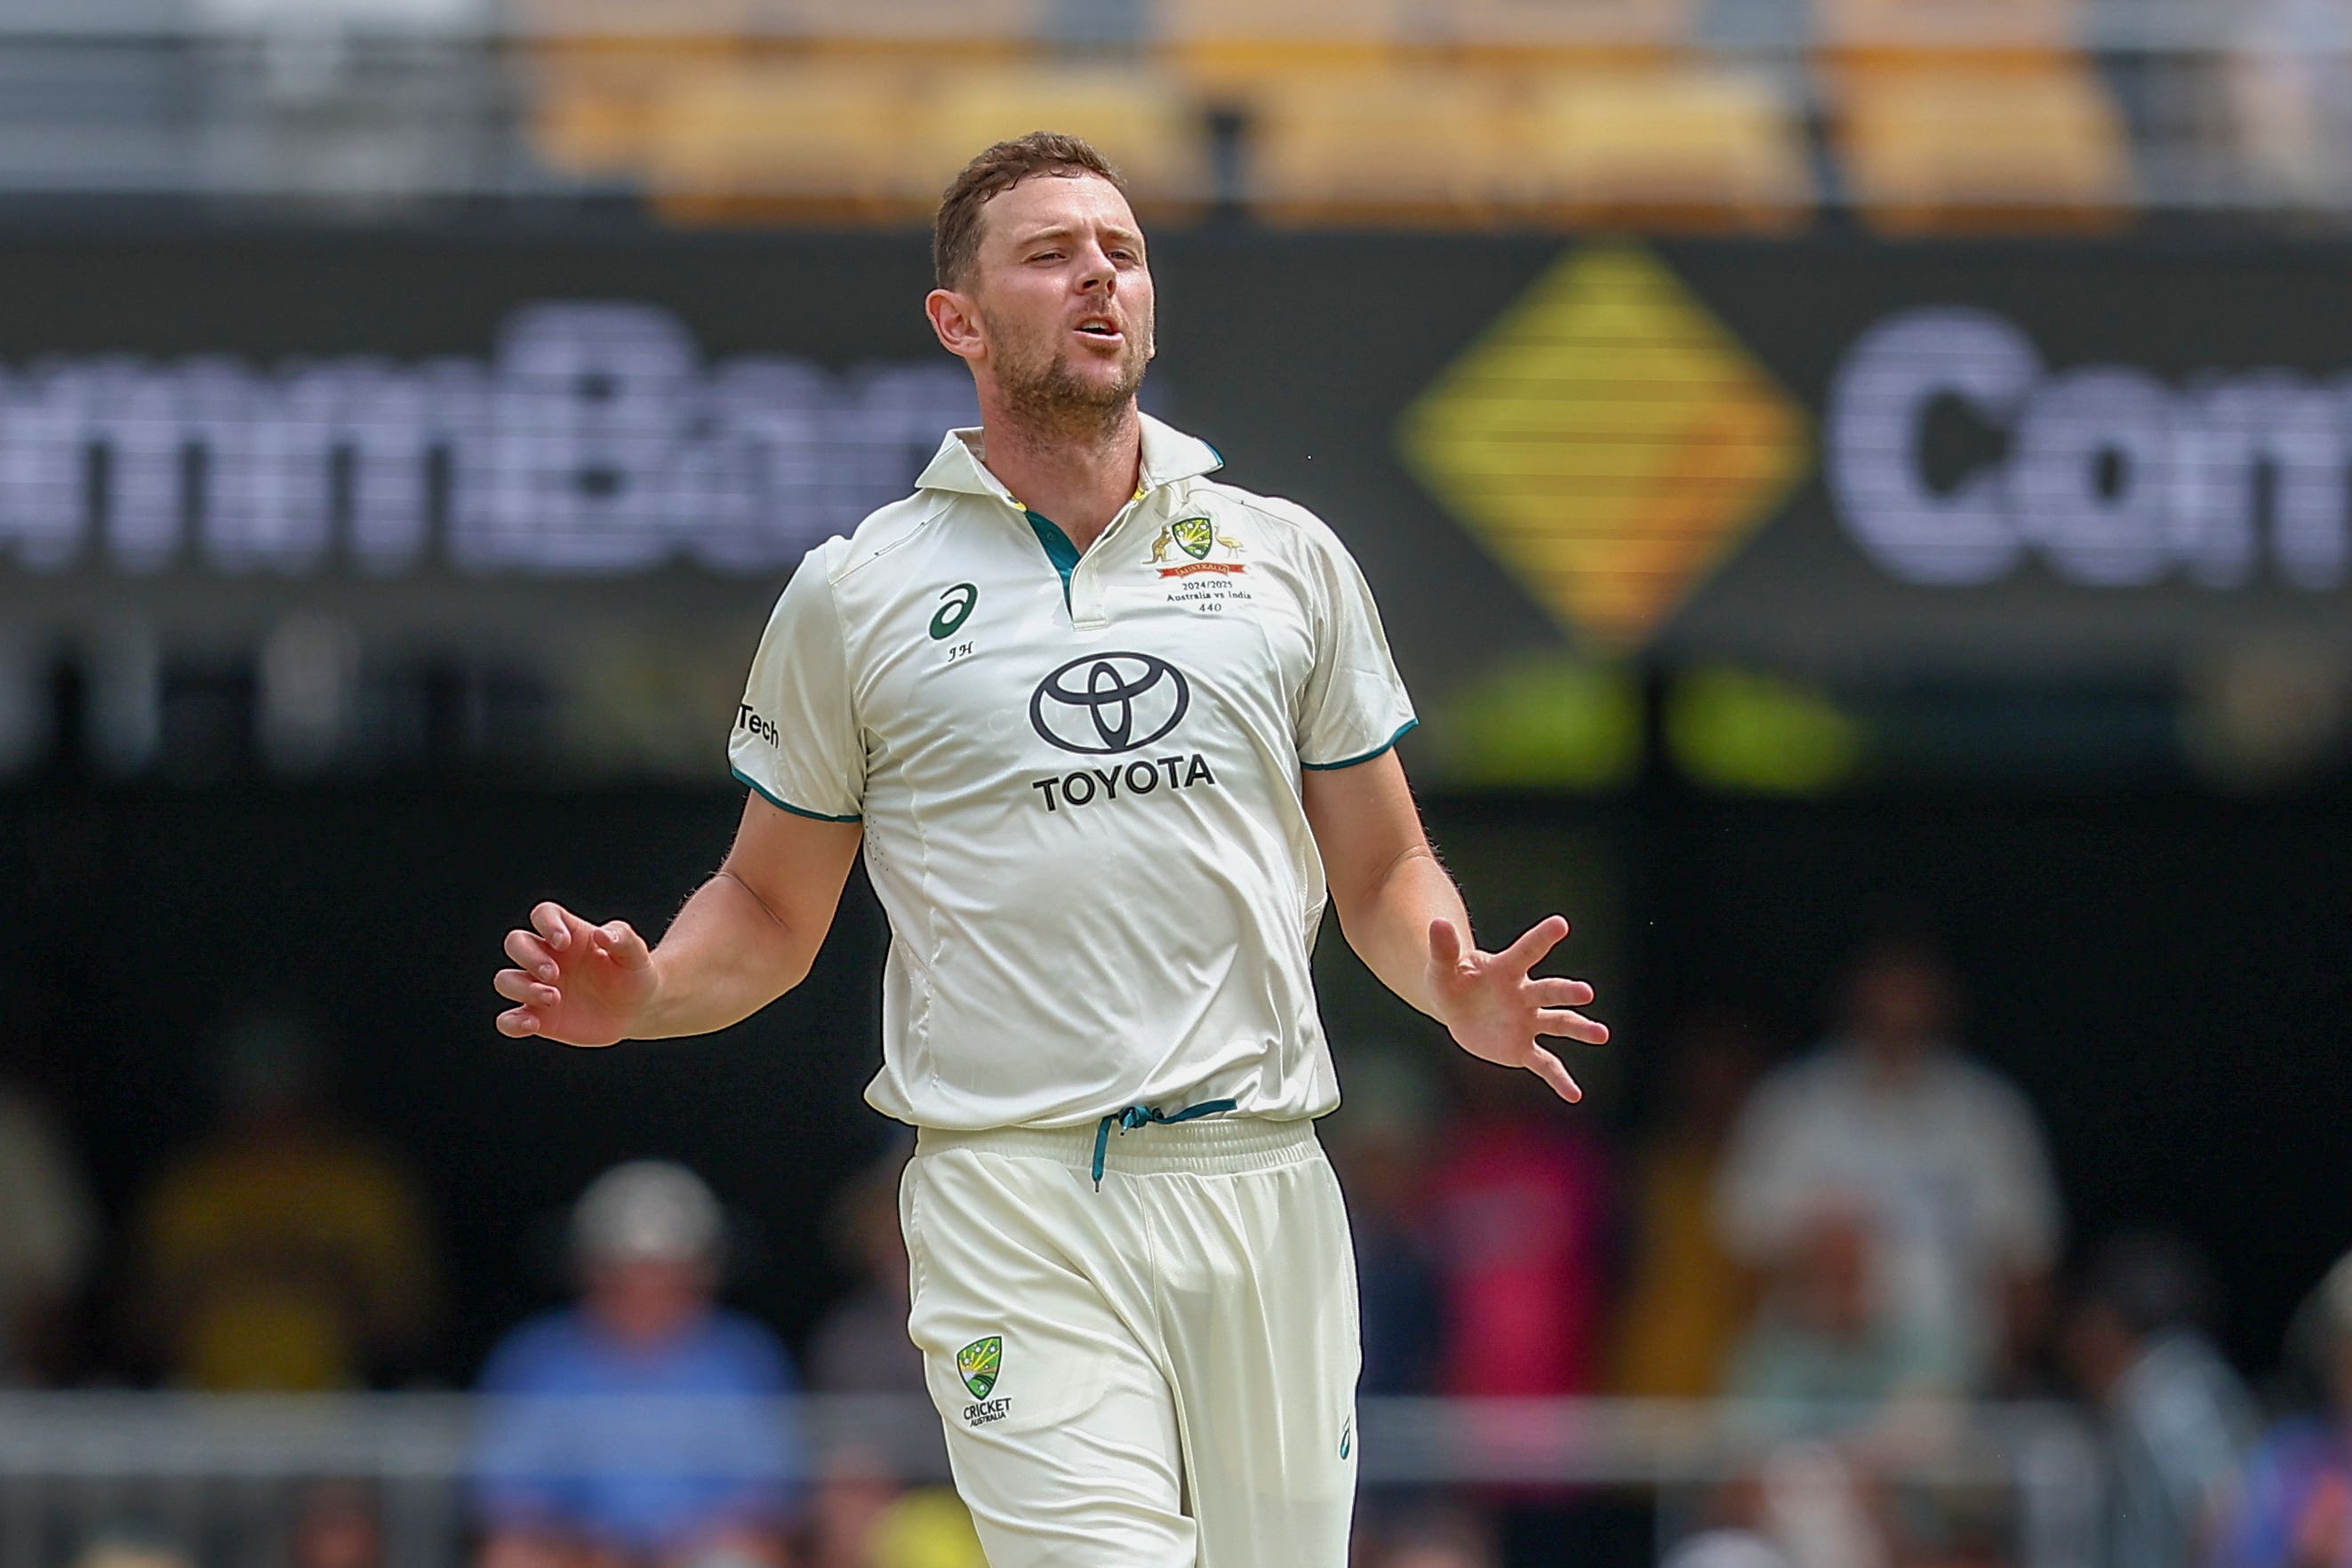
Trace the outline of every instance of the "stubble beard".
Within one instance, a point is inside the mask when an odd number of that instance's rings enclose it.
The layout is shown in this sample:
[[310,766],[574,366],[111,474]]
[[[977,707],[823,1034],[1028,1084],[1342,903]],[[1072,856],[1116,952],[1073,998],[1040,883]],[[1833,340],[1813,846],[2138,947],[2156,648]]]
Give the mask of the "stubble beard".
[[[1039,432],[1081,439],[1097,439],[1114,431],[1132,405],[1147,371],[1150,355],[1148,323],[1139,338],[1131,331],[1119,360],[1118,375],[1108,382],[1092,381],[1076,374],[1065,347],[1046,348],[1034,356],[1006,354],[997,374],[1007,403],[1022,423]],[[1011,340],[991,328],[1000,343]]]

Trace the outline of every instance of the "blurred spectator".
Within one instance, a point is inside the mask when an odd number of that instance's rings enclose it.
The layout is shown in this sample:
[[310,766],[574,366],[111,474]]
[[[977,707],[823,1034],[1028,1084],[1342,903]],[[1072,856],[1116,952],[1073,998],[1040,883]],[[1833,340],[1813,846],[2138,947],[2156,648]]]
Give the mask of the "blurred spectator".
[[2101,1557],[2107,1568],[2190,1568],[2200,1560],[2213,1514],[2252,1434],[2252,1408],[2237,1379],[2203,1336],[2211,1291],[2199,1261],[2184,1242],[2159,1234],[2117,1237],[2101,1247],[2078,1291],[2066,1324],[2062,1346],[2071,1373],[2104,1415],[2107,1479]]
[[2317,1376],[2326,1404],[2323,1415],[2286,1418],[2265,1436],[2247,1465],[2218,1534],[2214,1568],[2352,1568],[2352,1254],[2336,1263],[2297,1317],[2291,1349]]
[[[72,1308],[89,1274],[100,1236],[100,1214],[71,1142],[37,1097],[12,1075],[0,1073],[0,1385],[59,1382],[74,1360]],[[33,1043],[22,1033],[5,1042],[11,1059],[30,1053]]]
[[1866,1229],[1875,1296],[1892,1339],[1957,1390],[1976,1391],[1998,1381],[2039,1333],[2060,1215],[2040,1131],[2022,1097],[1989,1069],[1961,1056],[1953,1042],[1957,984],[1940,952],[1916,942],[1888,942],[1864,951],[1845,984],[1845,1036],[1768,1076],[1738,1120],[1717,1196],[1727,1243],[1751,1263],[1778,1273],[1824,1213],[1855,1213]]
[[1572,1113],[1530,1074],[1502,1071],[1456,1052],[1465,1101],[1460,1116],[1442,1133],[1443,1152],[1433,1174],[1431,1214],[1444,1321],[1444,1393],[1459,1396],[1558,1395],[1592,1393],[1599,1384],[1611,1294],[1616,1184],[1610,1155],[1588,1116]]
[[1883,1496],[1870,1476],[1836,1449],[1823,1443],[1785,1443],[1766,1457],[1758,1481],[1760,1531],[1790,1563],[1804,1568],[1889,1568],[1895,1558]]
[[797,1376],[786,1351],[764,1326],[715,1306],[724,1232],[719,1206],[701,1180],[679,1165],[646,1160],[617,1166],[593,1182],[574,1208],[572,1243],[583,1287],[581,1304],[521,1324],[494,1349],[479,1385],[490,1401],[476,1463],[476,1505],[484,1528],[483,1568],[615,1568],[622,1563],[785,1566],[804,1469],[797,1430],[779,1398],[796,1391]]
[[904,1396],[912,1426],[891,1433],[887,1454],[865,1449],[841,1449],[827,1457],[812,1507],[811,1568],[884,1568],[887,1565],[962,1564],[968,1559],[973,1568],[985,1568],[969,1519],[951,1492],[906,1489],[908,1474],[945,1475],[948,1463],[943,1436],[931,1407],[920,1354],[908,1335],[909,1266],[898,1210],[898,1190],[910,1149],[900,1143],[846,1185],[835,1198],[828,1222],[832,1243],[856,1271],[856,1284],[820,1319],[810,1342],[809,1379],[812,1390],[821,1394]]
[[1408,1514],[1380,1531],[1371,1544],[1369,1568],[1496,1568],[1500,1561],[1491,1531],[1475,1515],[1457,1508],[1434,1507]]
[[414,1369],[421,1357],[437,1294],[436,1269],[417,1184],[405,1166],[379,1143],[341,1124],[327,1108],[320,1042],[291,1015],[266,1011],[245,1015],[229,1030],[225,1062],[226,1124],[213,1141],[171,1165],[145,1197],[136,1231],[132,1331],[172,1384],[209,1390],[322,1390],[390,1379]]
[[163,1532],[136,1527],[109,1527],[95,1533],[72,1560],[72,1568],[195,1568],[194,1557]]
[[898,1211],[898,1184],[910,1150],[895,1146],[891,1152],[848,1184],[835,1198],[827,1226],[835,1249],[855,1269],[856,1285],[821,1317],[810,1340],[809,1383],[814,1391],[829,1394],[892,1394],[929,1397],[921,1354],[909,1337],[909,1264]]
[[1877,1233],[1866,1216],[1855,1206],[1824,1205],[1780,1253],[1780,1265],[1763,1309],[1736,1355],[1726,1391],[1736,1397],[1789,1407],[1763,1416],[1776,1425],[1824,1433],[1866,1421],[1891,1399],[1906,1393],[1935,1393],[1944,1367],[1932,1346],[1924,1345],[1885,1309],[1876,1258]]
[[965,1506],[950,1489],[936,1486],[905,1489],[891,1467],[855,1447],[836,1447],[827,1455],[812,1514],[809,1568],[988,1568]]
[[1358,1390],[1366,1396],[1434,1393],[1444,1364],[1444,1318],[1437,1263],[1429,1235],[1430,1173],[1424,1109],[1433,1096],[1424,1076],[1393,1055],[1368,1053],[1349,1059],[1345,1113],[1330,1124],[1329,1149],[1349,1208],[1358,1270],[1362,1369]]
[[352,1481],[325,1481],[310,1487],[301,1498],[286,1558],[289,1568],[382,1568],[384,1554],[382,1529],[374,1497],[367,1487]]
[[2264,196],[2305,205],[2325,206],[2342,203],[2347,193],[2347,155],[2352,146],[2352,21],[2340,0],[2236,0],[2229,10],[2233,47],[2224,58],[2225,111],[2245,179]]
[[902,1485],[895,1468],[879,1456],[860,1447],[837,1445],[825,1453],[810,1511],[809,1568],[872,1568],[872,1551],[879,1523],[901,1493]]
[[1754,1300],[1753,1276],[1723,1246],[1714,1213],[1713,1195],[1730,1129],[1764,1065],[1765,1050],[1755,1023],[1734,1012],[1719,1008],[1689,1017],[1669,1034],[1666,1046],[1667,1102],[1660,1124],[1640,1154],[1634,1195],[1630,1283],[1618,1308],[1612,1381],[1619,1394],[1653,1397],[1704,1397],[1719,1392],[1729,1354],[1749,1316]]
[[892,1501],[877,1518],[871,1534],[866,1568],[989,1568],[967,1510],[950,1488],[929,1487],[908,1491]]

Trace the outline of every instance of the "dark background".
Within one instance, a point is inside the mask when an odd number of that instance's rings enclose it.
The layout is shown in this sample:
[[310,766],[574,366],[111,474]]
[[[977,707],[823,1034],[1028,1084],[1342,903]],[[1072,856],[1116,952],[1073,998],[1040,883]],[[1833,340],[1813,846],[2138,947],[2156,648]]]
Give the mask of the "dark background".
[[[656,928],[724,850],[740,802],[731,790],[541,791],[476,784],[299,790],[166,790],[48,783],[0,795],[0,942],[13,984],[44,993],[41,1051],[115,1212],[211,1120],[213,1053],[222,1008],[284,988],[331,1024],[344,1107],[416,1159],[437,1198],[455,1300],[436,1371],[466,1379],[495,1333],[557,1289],[561,1210],[596,1170],[631,1154],[680,1155],[709,1174],[752,1240],[734,1292],[800,1334],[839,1280],[824,1268],[823,1205],[840,1179],[886,1148],[890,1127],[857,1099],[877,1054],[881,919],[860,879],[807,986],[724,1037],[585,1052],[496,1036],[489,980],[502,931],[542,895]],[[1948,939],[1971,987],[1968,1041],[2021,1085],[2048,1123],[2075,1240],[2127,1222],[2179,1224],[2211,1250],[2228,1289],[2227,1344],[2250,1370],[2271,1368],[2292,1306],[2352,1237],[2344,1194],[2352,1098],[2352,811],[2334,796],[2252,804],[2165,791],[2126,795],[1919,789],[1784,804],[1704,799],[1662,783],[1611,799],[1432,798],[1429,821],[1489,934],[1561,908],[1579,922],[1561,964],[1599,979],[1618,1043],[1577,1065],[1593,1093],[1579,1114],[1637,1129],[1655,1083],[1655,1040],[1679,1011],[1723,999],[1757,1006],[1790,1038],[1809,1037],[1846,946],[1883,918],[1929,923]],[[1381,993],[1328,931],[1318,962],[1343,1083],[1352,1052],[1373,1041],[1443,1042]]]

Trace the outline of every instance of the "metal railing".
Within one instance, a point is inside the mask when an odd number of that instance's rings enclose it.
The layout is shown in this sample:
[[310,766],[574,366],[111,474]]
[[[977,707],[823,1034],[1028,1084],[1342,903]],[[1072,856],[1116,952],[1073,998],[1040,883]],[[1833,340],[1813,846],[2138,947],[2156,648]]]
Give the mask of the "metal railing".
[[[464,1561],[470,1534],[467,1480],[477,1466],[485,1403],[461,1394],[237,1397],[106,1393],[0,1395],[0,1568],[52,1568],[110,1530],[135,1529],[206,1568],[277,1568],[306,1489],[326,1482],[364,1487],[383,1531],[384,1568],[439,1568]],[[1693,1522],[1719,1485],[1767,1467],[1831,1455],[1876,1481],[1996,1500],[2017,1568],[2086,1568],[2099,1485],[2095,1450],[2083,1423],[2066,1407],[2045,1405],[1916,1405],[1870,1414],[1732,1404],[1606,1399],[1465,1401],[1367,1398],[1360,1407],[1360,1482],[1366,1497],[1472,1489],[1489,1500],[1516,1488],[1609,1489],[1655,1507],[1662,1550]],[[812,1474],[885,1474],[908,1484],[945,1480],[937,1415],[920,1397],[810,1397],[776,1409],[774,1419],[797,1430]],[[646,1427],[646,1402],[566,1402],[567,1425]],[[728,1463],[686,1443],[669,1447],[681,1468]],[[694,1412],[663,1403],[657,1423],[690,1430]]]

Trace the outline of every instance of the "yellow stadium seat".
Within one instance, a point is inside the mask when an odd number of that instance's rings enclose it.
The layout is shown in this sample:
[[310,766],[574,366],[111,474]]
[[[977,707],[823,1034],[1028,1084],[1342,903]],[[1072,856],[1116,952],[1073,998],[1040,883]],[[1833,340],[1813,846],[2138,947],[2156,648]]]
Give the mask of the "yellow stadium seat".
[[2082,35],[2084,0],[1814,0],[1817,40],[1822,50],[1843,61],[1990,63],[2005,60],[2041,62],[2074,56]]
[[1451,0],[1435,13],[1444,19],[1436,40],[1465,58],[1496,58],[1513,63],[1629,61],[1669,56],[1687,41],[1694,26],[1695,0]]
[[921,111],[912,114],[911,165],[935,194],[974,154],[992,142],[1042,129],[1078,135],[1101,150],[1119,171],[1137,206],[1162,211],[1195,205],[1206,200],[1210,184],[1205,128],[1201,110],[1181,88],[1160,73],[1132,67],[1037,64],[964,69],[947,74]]
[[929,55],[945,66],[971,60],[977,55],[1012,55],[1033,51],[1045,23],[1045,0],[771,0],[796,35],[830,49],[883,49]]
[[589,40],[614,43],[656,43],[667,40],[741,40],[757,33],[764,24],[762,0],[506,0],[506,6],[517,23],[537,39],[551,43]]
[[1322,72],[1263,82],[1250,100],[1249,189],[1264,216],[1283,223],[1391,223],[1465,225],[1491,221],[1527,197],[1526,168],[1511,144],[1516,103],[1499,93],[1490,73],[1440,68]]
[[1543,216],[1581,222],[1624,220],[1643,226],[1706,229],[1782,230],[1805,219],[1814,200],[1805,136],[1790,95],[1767,73],[1690,65],[1612,70],[1592,69],[1549,76],[1529,106],[1520,154],[1531,164],[1535,204]]
[[1365,68],[1387,62],[1414,36],[1412,0],[1158,0],[1154,11],[1158,53],[1199,87],[1244,94],[1265,82],[1305,71]]
[[718,222],[839,217],[856,219],[905,218],[927,210],[937,194],[909,169],[909,106],[923,102],[928,75],[911,66],[828,60],[754,63],[678,86],[655,108],[646,162],[657,211],[678,221]]
[[676,0],[656,6],[640,0],[509,0],[513,21],[527,33],[522,72],[530,94],[529,120],[535,148],[551,166],[577,174],[607,175],[634,173],[642,163],[655,106],[683,78],[700,78],[743,57],[755,20],[755,0]]
[[740,60],[732,39],[690,38],[625,41],[606,38],[545,44],[533,50],[523,73],[530,92],[529,121],[534,148],[551,166],[572,174],[594,176],[634,173],[643,163],[657,106],[686,84],[734,71]]
[[1994,229],[2095,230],[2113,226],[2126,216],[2134,195],[2128,142],[2120,111],[2088,69],[2057,63],[2032,69],[2013,64],[2005,68],[1883,67],[1844,72],[1835,89],[1835,138],[1851,195],[1872,227],[1897,234]]

